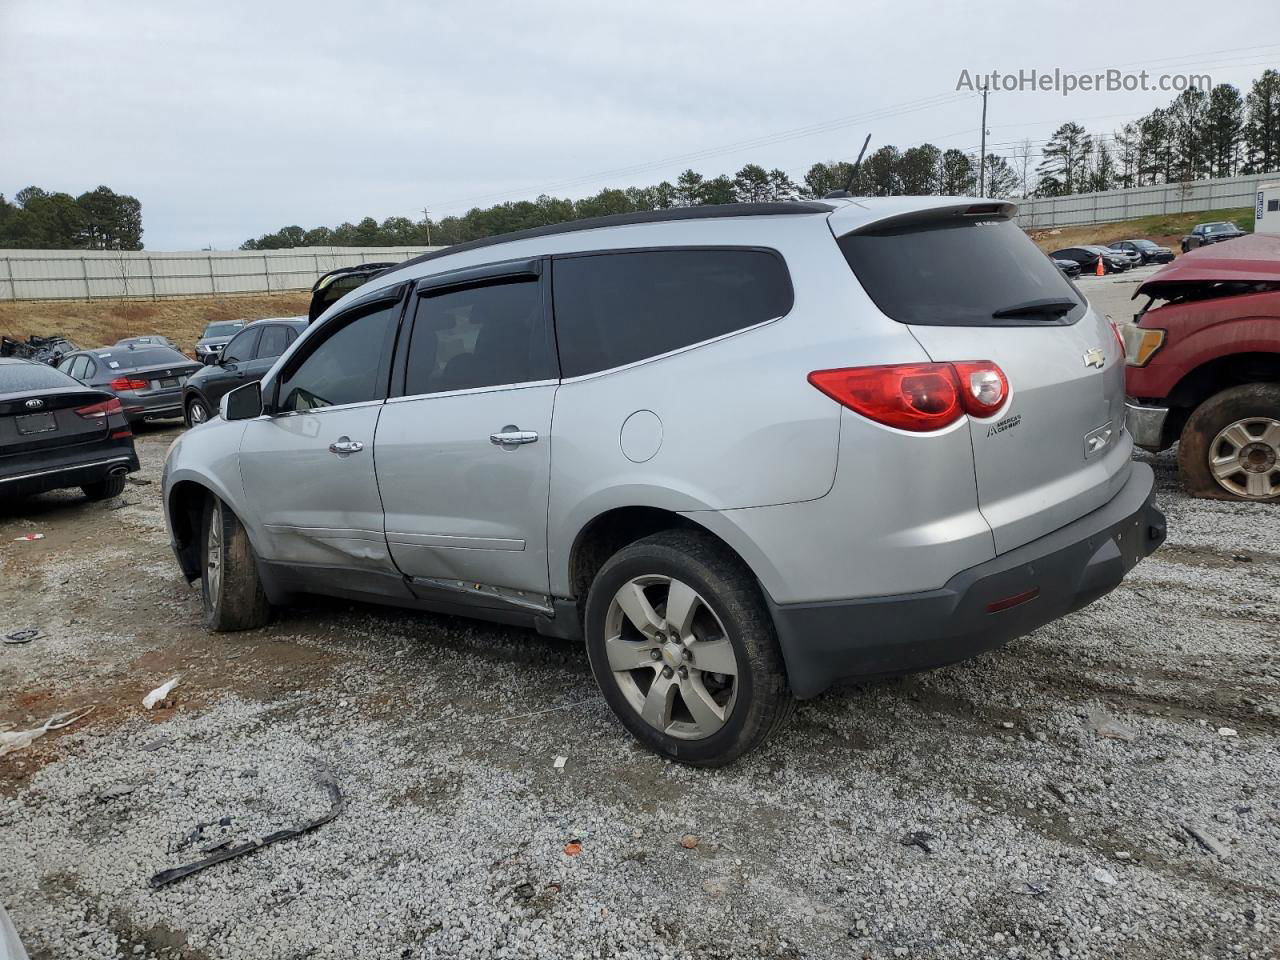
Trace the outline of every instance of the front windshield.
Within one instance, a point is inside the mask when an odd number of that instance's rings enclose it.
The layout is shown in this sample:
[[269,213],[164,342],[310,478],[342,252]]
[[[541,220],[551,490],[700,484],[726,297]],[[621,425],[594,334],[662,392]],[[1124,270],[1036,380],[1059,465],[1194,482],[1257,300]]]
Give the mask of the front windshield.
[[1233,232],[1238,229],[1233,223],[1217,223],[1209,225],[1206,229],[1206,233]]
[[224,322],[222,323],[212,323],[205,330],[203,335],[205,338],[216,337],[231,336],[244,326],[242,322]]

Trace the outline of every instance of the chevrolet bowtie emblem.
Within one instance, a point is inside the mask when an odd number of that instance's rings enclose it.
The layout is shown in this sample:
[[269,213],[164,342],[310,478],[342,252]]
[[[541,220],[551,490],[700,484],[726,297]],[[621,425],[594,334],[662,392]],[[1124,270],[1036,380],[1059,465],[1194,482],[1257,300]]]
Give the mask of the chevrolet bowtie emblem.
[[1083,361],[1085,365],[1098,368],[1103,368],[1105,364],[1105,356],[1102,350],[1098,348],[1093,348],[1083,354]]

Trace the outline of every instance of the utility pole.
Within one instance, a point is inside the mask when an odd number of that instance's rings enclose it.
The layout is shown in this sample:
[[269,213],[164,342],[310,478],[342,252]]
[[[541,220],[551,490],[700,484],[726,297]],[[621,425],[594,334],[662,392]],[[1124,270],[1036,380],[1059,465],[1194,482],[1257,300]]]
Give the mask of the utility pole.
[[431,247],[431,222],[429,213],[429,209],[424,207],[422,211],[424,215],[424,219],[427,233],[427,245]]
[[985,146],[987,130],[986,120],[987,116],[987,102],[989,87],[989,83],[982,87],[982,109],[979,169],[979,183],[978,196],[985,196]]

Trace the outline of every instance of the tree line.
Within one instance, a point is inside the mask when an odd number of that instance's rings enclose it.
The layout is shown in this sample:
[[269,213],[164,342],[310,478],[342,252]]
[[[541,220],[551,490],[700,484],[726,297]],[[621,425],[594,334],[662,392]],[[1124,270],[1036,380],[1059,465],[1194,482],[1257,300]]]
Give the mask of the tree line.
[[116,193],[104,185],[75,197],[63,192],[48,192],[38,187],[30,186],[17,191],[12,202],[0,194],[0,248],[41,249],[141,250],[143,233],[141,204],[135,197]]

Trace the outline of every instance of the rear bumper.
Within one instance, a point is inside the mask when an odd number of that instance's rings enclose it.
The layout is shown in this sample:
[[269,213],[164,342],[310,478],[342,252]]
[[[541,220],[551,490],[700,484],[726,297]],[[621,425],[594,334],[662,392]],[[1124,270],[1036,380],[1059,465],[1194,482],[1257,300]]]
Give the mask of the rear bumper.
[[1126,427],[1136,446],[1152,452],[1157,452],[1164,449],[1164,426],[1170,410],[1166,407],[1152,406],[1126,402]]
[[[1134,463],[1127,483],[1108,504],[1052,533],[953,576],[942,588],[921,593],[818,603],[770,606],[795,696],[803,699],[817,695],[839,680],[903,673],[945,665],[1000,646],[1051,621],[1079,609],[1111,591],[1137,562],[1155,550],[1165,539],[1165,518],[1153,501],[1154,474],[1146,464]],[[993,611],[990,607],[1020,597],[1023,602]]]
[[71,488],[101,481],[118,471],[134,472],[139,469],[138,459],[131,441],[110,446],[98,445],[96,449],[25,464],[21,471],[0,476],[0,498],[28,496],[57,489]]
[[183,415],[182,395],[180,390],[156,396],[132,396],[126,393],[119,395],[124,409],[124,413],[131,423],[147,420],[179,417]]

